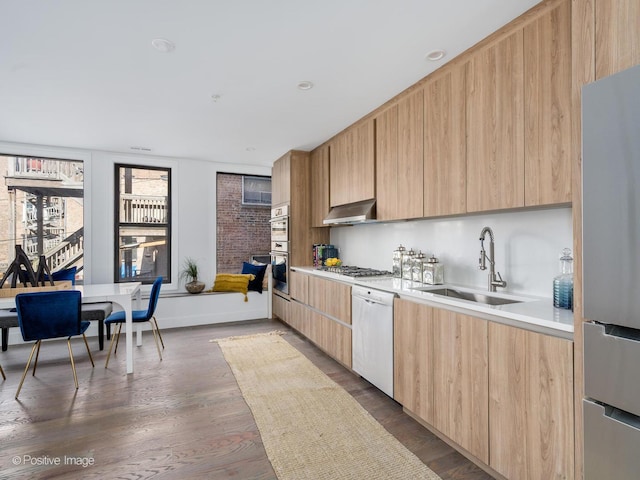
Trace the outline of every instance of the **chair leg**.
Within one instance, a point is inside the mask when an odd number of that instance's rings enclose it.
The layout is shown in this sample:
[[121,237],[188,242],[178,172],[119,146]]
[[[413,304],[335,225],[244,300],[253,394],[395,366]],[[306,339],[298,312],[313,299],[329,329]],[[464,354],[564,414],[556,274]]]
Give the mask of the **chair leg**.
[[99,320],[99,326],[98,324],[99,332],[99,349],[101,352],[104,348],[104,320]]
[[[119,336],[119,331],[118,333],[114,332],[114,333],[111,337],[110,345],[105,365],[105,369],[106,367],[107,369],[110,358],[110,357],[116,337]],[[108,323],[107,327],[110,328],[109,325]]]
[[85,345],[86,346],[89,357],[92,364],[92,367],[96,367],[95,366],[89,347],[85,334],[83,332],[83,337]]
[[155,324],[155,327],[160,339],[162,345],[163,350],[165,347],[160,330],[157,323],[155,316],[152,316],[151,321],[152,319]]
[[154,324],[150,320],[151,330],[156,346],[160,359],[161,362],[162,360],[162,356],[159,342],[158,341],[158,336],[157,329],[158,328],[154,329]]
[[78,384],[77,377],[74,360],[73,356],[72,351],[70,340],[70,336],[67,341],[69,353],[74,380],[76,391],[79,387]]
[[0,367],[0,373],[2,376],[3,380],[6,380],[6,376],[3,369],[2,368],[1,364]]
[[33,370],[32,376],[35,376],[36,369],[38,361],[41,344],[41,341],[38,341],[37,344],[37,348],[35,360]]
[[2,351],[7,351],[8,345],[8,337],[9,329],[5,327],[3,327],[1,336],[2,338],[1,343],[2,341]]
[[117,354],[117,350],[119,343],[119,339],[122,327],[122,323],[119,323],[118,326],[117,333],[115,334],[116,338],[114,353],[114,355]]
[[25,378],[30,366],[31,361],[33,357],[33,356],[37,346],[38,347],[41,341],[42,340],[38,340],[33,346],[24,371],[17,391],[14,399],[18,399],[19,394],[23,385]]

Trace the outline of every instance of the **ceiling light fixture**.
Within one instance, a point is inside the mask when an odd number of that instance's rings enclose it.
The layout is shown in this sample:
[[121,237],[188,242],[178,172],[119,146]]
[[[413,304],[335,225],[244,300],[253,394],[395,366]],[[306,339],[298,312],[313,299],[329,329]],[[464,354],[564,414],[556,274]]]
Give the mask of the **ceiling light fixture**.
[[248,152],[253,152],[257,149],[254,147],[250,147],[252,146],[246,148],[247,153]]
[[175,48],[175,44],[168,40],[160,38],[156,38],[151,41],[153,47],[160,52],[164,53],[168,53],[172,52]]
[[298,88],[299,89],[304,91],[312,89],[314,85],[313,84],[312,82],[308,81],[300,81],[297,86]]
[[151,148],[140,146],[131,146],[130,149],[133,150],[140,151],[151,152]]
[[211,96],[211,100],[216,103],[220,100],[221,96],[222,95],[216,94],[212,94]]
[[430,52],[426,54],[426,59],[430,61],[437,61],[442,59],[445,57],[446,53],[445,51],[441,49],[437,49]]

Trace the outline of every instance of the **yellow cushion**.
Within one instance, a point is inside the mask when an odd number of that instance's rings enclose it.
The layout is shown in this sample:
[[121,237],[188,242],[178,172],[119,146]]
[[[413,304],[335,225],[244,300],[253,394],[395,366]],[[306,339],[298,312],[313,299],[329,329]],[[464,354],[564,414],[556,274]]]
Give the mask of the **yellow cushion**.
[[245,297],[245,302],[248,301],[247,293],[249,281],[255,279],[255,275],[251,274],[217,274],[212,288],[206,291],[209,292],[236,292],[243,293]]

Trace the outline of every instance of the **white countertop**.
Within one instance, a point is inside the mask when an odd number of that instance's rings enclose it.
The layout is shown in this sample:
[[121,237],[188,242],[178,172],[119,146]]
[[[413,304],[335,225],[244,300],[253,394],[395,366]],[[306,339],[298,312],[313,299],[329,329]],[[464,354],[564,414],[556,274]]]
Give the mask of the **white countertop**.
[[[445,308],[493,321],[546,334],[573,340],[574,325],[573,314],[570,310],[554,308],[552,298],[547,298],[496,292],[487,292],[480,289],[450,284],[438,285],[429,285],[393,277],[375,277],[355,278],[315,269],[314,267],[291,267],[292,270],[324,277],[343,282],[395,293],[401,298],[412,300],[438,307]],[[428,291],[414,290],[420,288],[432,290],[447,288],[454,288],[458,290],[485,294],[519,301],[519,302],[501,305],[491,305],[433,294]]]

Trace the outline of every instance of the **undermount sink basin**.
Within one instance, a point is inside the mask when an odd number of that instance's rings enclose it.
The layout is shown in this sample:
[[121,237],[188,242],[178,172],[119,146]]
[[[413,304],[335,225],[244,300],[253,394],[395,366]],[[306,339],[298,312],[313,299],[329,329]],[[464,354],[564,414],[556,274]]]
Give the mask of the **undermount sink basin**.
[[434,289],[427,287],[418,287],[413,289],[438,295],[480,303],[490,305],[500,305],[516,303],[521,303],[521,301],[480,293],[463,291],[450,288]]

